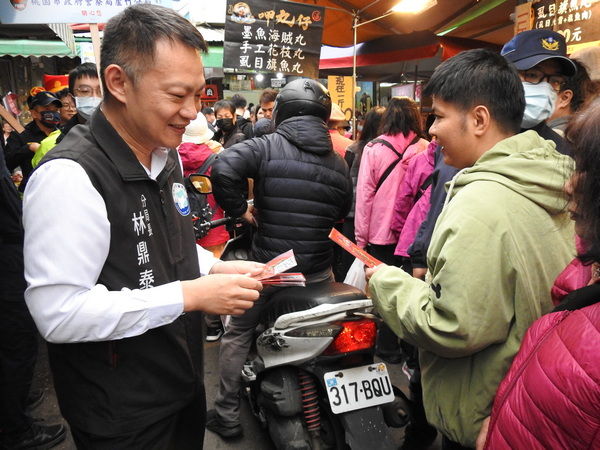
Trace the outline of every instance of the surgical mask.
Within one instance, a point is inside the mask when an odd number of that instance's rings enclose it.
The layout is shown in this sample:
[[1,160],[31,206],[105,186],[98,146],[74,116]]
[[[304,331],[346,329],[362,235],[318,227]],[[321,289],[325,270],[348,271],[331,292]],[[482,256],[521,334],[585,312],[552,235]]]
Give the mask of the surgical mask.
[[75,97],[77,111],[85,120],[89,120],[92,114],[101,102],[103,100],[99,97]]
[[224,132],[228,132],[232,130],[234,127],[233,119],[229,118],[225,118],[221,119],[218,119],[216,122],[217,127]]
[[57,111],[43,111],[40,113],[41,119],[40,117],[40,122],[45,126],[53,129],[57,127],[60,123],[60,113]]
[[548,119],[553,113],[557,97],[556,92],[548,82],[542,82],[537,84],[533,84],[528,82],[522,82],[525,93],[525,100],[526,104],[523,119],[520,127],[524,129],[529,129]]

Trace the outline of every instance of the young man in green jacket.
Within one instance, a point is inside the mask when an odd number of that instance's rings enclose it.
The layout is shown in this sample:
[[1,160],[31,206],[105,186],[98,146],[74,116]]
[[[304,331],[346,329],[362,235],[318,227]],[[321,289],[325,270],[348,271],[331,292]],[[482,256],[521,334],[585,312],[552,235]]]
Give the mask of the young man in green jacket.
[[428,421],[444,434],[444,448],[474,447],[482,422],[489,414],[495,392],[519,347],[523,334],[533,321],[551,309],[550,288],[556,276],[574,256],[573,231],[566,214],[563,187],[571,170],[571,158],[557,153],[554,143],[544,140],[533,130],[518,134],[525,105],[522,85],[516,70],[502,57],[490,51],[481,49],[464,52],[439,65],[424,92],[432,97],[436,119],[430,130],[442,146],[445,162],[461,170],[448,185],[447,202],[436,223],[428,253],[428,273],[425,281],[411,277],[400,269],[383,265],[368,270],[370,292],[383,318],[400,337],[419,348],[425,408]]

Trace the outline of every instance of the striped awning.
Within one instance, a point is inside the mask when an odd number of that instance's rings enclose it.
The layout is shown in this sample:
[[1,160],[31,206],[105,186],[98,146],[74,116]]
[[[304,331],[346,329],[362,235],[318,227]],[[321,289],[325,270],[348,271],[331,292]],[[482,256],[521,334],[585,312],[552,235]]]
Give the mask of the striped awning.
[[22,56],[24,57],[35,56],[39,57],[44,56],[55,56],[75,58],[78,55],[72,51],[63,41],[55,40],[14,39],[0,39],[0,56]]

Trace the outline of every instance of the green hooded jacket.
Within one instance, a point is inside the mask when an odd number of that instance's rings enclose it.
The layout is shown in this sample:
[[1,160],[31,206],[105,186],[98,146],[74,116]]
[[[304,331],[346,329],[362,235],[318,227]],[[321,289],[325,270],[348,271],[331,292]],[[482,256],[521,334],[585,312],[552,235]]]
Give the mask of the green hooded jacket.
[[449,184],[447,202],[436,223],[428,253],[428,273],[426,282],[411,277],[399,268],[385,266],[372,276],[369,286],[374,302],[385,320],[400,337],[419,348],[425,410],[429,422],[450,439],[473,448],[483,420],[489,415],[496,390],[519,348],[522,337],[532,322],[552,309],[550,290],[555,278],[574,256],[574,230],[566,212],[566,200],[563,187],[572,170],[572,159],[556,152],[553,142],[542,139],[535,131],[528,131],[503,140],[481,156],[474,166],[461,170]]

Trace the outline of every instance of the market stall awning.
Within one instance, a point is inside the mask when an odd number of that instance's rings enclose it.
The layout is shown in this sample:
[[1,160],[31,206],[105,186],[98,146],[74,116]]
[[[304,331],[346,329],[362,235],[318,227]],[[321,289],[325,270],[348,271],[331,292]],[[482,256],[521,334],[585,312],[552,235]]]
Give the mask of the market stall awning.
[[50,56],[68,57],[73,58],[77,57],[63,41],[55,40],[12,39],[0,39],[0,56],[22,56],[24,57],[35,56],[39,57],[44,56],[52,57]]
[[[517,0],[437,0],[437,4],[424,12],[419,14],[395,13],[359,27],[356,42],[368,41],[385,36],[407,34],[420,31],[427,31],[448,36],[475,39],[502,45],[513,36],[513,24],[509,15],[514,12]],[[347,46],[353,44],[353,11],[365,10],[360,13],[360,23],[375,19],[388,13],[399,0],[380,0],[376,2],[370,2],[363,0],[293,0],[295,1],[335,9],[326,9],[323,39],[323,44],[333,46]]]
[[[8,24],[0,23],[0,40],[11,41],[21,50],[11,50],[9,45],[7,49],[3,46],[3,55],[20,56],[67,56],[72,58],[76,56],[77,52],[73,30],[66,24],[59,23],[37,24]],[[39,46],[30,47],[38,53],[23,54],[26,48],[18,44],[22,40],[30,40],[36,43],[43,42],[48,48],[40,53]],[[46,44],[46,42],[57,42],[54,44]]]
[[[427,79],[435,68],[440,62],[453,56],[462,51],[475,48],[488,48],[499,51],[501,46],[475,40],[450,37],[442,37],[426,31],[403,35],[389,36],[362,43],[357,46],[357,74],[360,80],[367,81],[384,81],[401,82],[406,80]],[[322,46],[319,69],[321,76],[334,75],[352,75],[353,47],[336,47]]]
[[[428,31],[423,31],[402,35],[388,36],[357,44],[357,57],[356,66],[360,67],[423,59],[433,57],[442,49],[441,59],[445,60],[464,50],[479,48],[490,48],[494,50],[500,50],[500,46],[476,40],[460,38],[438,36]],[[353,47],[337,47],[323,46],[319,66],[320,70],[352,67],[353,59]]]

